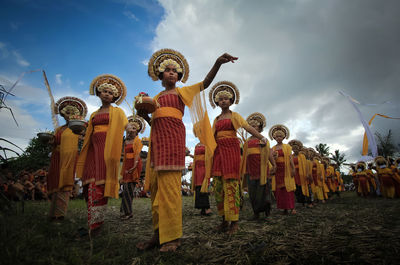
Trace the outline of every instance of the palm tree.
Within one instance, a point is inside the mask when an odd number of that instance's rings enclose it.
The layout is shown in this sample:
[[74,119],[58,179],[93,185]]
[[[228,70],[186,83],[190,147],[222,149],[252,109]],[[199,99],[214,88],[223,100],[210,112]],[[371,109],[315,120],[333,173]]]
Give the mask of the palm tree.
[[330,159],[334,161],[336,164],[340,172],[341,165],[348,160],[345,159],[345,154],[341,154],[339,150],[335,150],[334,154],[332,153],[330,153],[331,155]]
[[391,128],[385,136],[380,134],[379,132],[376,132],[375,135],[378,141],[377,147],[378,151],[378,154],[384,156],[384,157],[393,156],[396,151],[396,146],[393,141]]
[[319,144],[315,146],[315,148],[319,153],[320,155],[325,157],[329,156],[329,146],[328,148],[327,144],[319,143]]

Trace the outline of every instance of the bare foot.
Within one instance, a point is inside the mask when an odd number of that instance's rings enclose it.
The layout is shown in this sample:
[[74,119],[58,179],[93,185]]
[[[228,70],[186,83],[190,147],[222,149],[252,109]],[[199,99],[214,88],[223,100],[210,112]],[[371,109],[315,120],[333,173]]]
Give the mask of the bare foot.
[[297,212],[295,209],[292,209],[290,213],[291,214],[293,215],[298,213]]
[[229,223],[227,221],[223,221],[221,224],[216,227],[216,231],[221,233],[222,232],[226,232],[228,229]]
[[159,242],[158,231],[154,233],[153,237],[149,240],[144,242],[140,242],[136,244],[136,246],[138,249],[143,251],[151,249],[159,245]]
[[131,215],[124,215],[119,218],[124,221],[125,220],[131,219],[133,216],[133,214],[129,214]]
[[232,235],[236,233],[237,232],[239,228],[238,223],[237,221],[232,221],[230,226],[227,232],[225,232],[229,235]]
[[176,240],[171,241],[163,244],[160,249],[160,252],[175,252],[177,249],[181,244],[180,239],[176,239]]

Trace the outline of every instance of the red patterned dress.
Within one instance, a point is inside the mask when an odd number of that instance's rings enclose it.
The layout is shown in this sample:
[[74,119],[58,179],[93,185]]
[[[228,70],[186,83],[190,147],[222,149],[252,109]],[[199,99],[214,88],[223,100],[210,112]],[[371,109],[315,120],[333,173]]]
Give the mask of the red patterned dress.
[[104,213],[108,198],[104,196],[104,185],[106,178],[106,166],[104,158],[104,151],[107,132],[106,131],[106,127],[109,123],[109,113],[101,113],[95,115],[92,120],[94,130],[92,135],[84,169],[82,182],[84,186],[84,195],[88,205],[88,223],[91,230],[98,228],[104,223]]
[[212,172],[214,179],[215,197],[217,205],[218,213],[220,216],[224,216],[224,220],[229,221],[238,221],[239,217],[240,201],[240,191],[239,187],[241,155],[240,152],[240,142],[236,135],[236,131],[231,120],[232,119],[223,119],[215,122],[215,135],[217,146],[214,153]]
[[[151,162],[155,171],[164,170],[183,170],[185,167],[185,152],[186,154],[185,141],[186,131],[182,119],[171,117],[160,117],[162,118],[157,118],[152,121],[151,140]],[[178,109],[183,116],[185,105],[178,95],[169,93],[160,95],[157,100],[161,107],[166,107]]]
[[278,157],[276,162],[276,166],[277,166],[275,175],[276,181],[276,185],[275,196],[277,203],[277,208],[280,209],[294,209],[294,192],[287,192],[285,185],[285,169],[284,154],[282,149],[276,151],[278,152]]

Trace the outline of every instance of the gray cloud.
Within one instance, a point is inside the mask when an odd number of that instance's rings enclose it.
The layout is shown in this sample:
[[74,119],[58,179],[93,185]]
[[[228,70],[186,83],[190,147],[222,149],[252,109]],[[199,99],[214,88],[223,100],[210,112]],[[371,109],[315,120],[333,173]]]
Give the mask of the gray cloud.
[[[217,56],[226,51],[240,57],[237,63],[223,66],[215,81],[232,80],[242,92],[241,103],[234,109],[245,116],[257,110],[267,115],[268,127],[279,122],[291,127],[293,136],[312,146],[320,142],[328,143],[333,151],[339,147],[347,154],[350,160],[357,160],[360,156],[363,131],[356,112],[343,96],[337,92],[342,89],[362,103],[381,103],[387,100],[393,100],[393,104],[384,104],[373,107],[361,106],[361,110],[368,121],[374,113],[380,113],[400,118],[400,111],[398,107],[400,72],[398,44],[400,40],[400,1],[392,1],[357,0],[351,1],[318,1],[314,0],[296,1],[204,1],[195,3],[183,1],[174,2],[163,0],[161,3],[166,10],[166,16],[158,26],[153,44],[154,49],[172,47],[180,51],[187,56],[191,67],[191,78],[189,83],[197,82],[203,78]],[[377,118],[373,123],[372,130],[386,132],[389,128],[393,129],[396,142],[400,142],[400,121]]]

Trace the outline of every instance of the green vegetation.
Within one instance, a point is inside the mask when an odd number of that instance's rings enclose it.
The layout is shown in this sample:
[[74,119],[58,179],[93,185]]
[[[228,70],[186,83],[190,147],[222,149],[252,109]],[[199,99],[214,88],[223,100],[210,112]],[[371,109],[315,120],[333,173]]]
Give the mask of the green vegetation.
[[[119,200],[109,200],[105,224],[103,232],[91,241],[87,238],[77,238],[77,229],[86,226],[86,206],[84,201],[79,199],[71,201],[67,218],[60,224],[47,221],[49,202],[26,202],[24,214],[20,204],[14,204],[14,209],[0,215],[0,250],[1,264],[130,264],[254,264],[258,263],[281,264],[327,264],[342,263],[363,264],[367,263],[378,264],[400,264],[399,252],[400,246],[400,199],[391,200],[380,198],[359,198],[354,193],[344,192],[341,198],[336,198],[311,209],[305,209],[298,205],[298,215],[285,216],[275,209],[268,221],[250,221],[253,214],[247,198],[241,212],[240,229],[236,235],[230,236],[216,233],[214,229],[221,220],[215,213],[210,217],[200,216],[199,211],[193,208],[193,197],[183,197],[183,234],[182,245],[176,253],[162,254],[156,249],[145,252],[138,251],[135,247],[136,242],[148,239],[152,234],[150,204],[149,199],[135,199],[133,205],[136,215],[132,219],[123,222],[119,220]],[[211,208],[216,211],[215,205]]]

